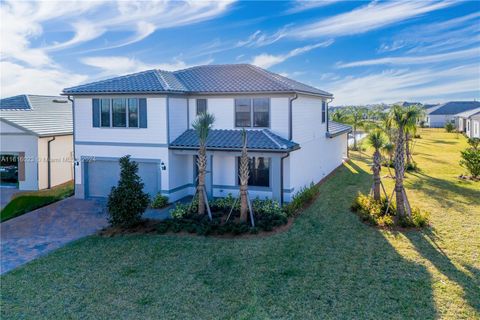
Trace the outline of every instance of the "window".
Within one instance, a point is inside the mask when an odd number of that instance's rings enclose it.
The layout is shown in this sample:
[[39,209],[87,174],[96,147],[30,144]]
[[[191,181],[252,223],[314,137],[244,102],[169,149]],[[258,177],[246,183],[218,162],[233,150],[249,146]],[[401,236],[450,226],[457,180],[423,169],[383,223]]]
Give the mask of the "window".
[[129,98],[131,99],[128,99],[128,126],[131,127],[138,127],[138,112],[139,108],[138,107],[138,99],[133,98]]
[[235,126],[238,127],[250,127],[251,125],[251,99],[235,99]]
[[100,99],[101,119],[101,127],[110,127],[110,99]]
[[325,123],[326,119],[326,102],[322,100],[322,108],[321,113],[322,111],[321,118],[322,116],[321,122],[324,123]]
[[269,123],[270,117],[269,113],[270,105],[270,100],[267,98],[256,98],[252,99],[246,98],[242,98],[238,99],[235,99],[235,127],[269,127]]
[[256,98],[258,99],[253,99],[253,126],[256,127],[269,127],[269,99],[267,98]]
[[207,111],[207,99],[197,99],[196,102],[196,112],[197,116],[203,113],[206,113]]
[[[270,187],[270,158],[260,157],[253,157],[249,159],[249,164],[250,172],[248,184],[249,186]],[[240,158],[238,158],[238,172],[240,169]],[[238,177],[238,184],[240,184],[240,181]]]
[[122,98],[115,98],[117,99],[112,99],[112,119],[113,127],[126,127],[127,122],[126,115],[126,99]]
[[117,98],[111,99],[105,98],[99,99],[95,97],[92,101],[92,116],[93,127],[104,127],[109,128],[113,127],[128,128],[147,128],[147,98]]

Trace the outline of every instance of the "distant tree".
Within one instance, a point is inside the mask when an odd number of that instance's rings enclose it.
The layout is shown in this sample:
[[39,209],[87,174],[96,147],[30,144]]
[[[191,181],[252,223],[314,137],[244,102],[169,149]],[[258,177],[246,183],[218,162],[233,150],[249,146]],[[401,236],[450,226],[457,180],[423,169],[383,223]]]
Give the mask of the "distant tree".
[[129,155],[123,157],[119,159],[121,171],[118,185],[113,187],[109,195],[107,205],[109,220],[111,226],[130,227],[138,223],[141,219],[142,215],[148,206],[149,202],[149,195],[144,192],[143,191],[144,184],[138,174],[138,165],[135,161],[131,161]]
[[386,144],[386,139],[382,131],[378,129],[369,133],[367,142],[368,141],[370,145],[374,148],[373,161],[372,169],[373,175],[374,180],[373,187],[374,200],[381,201],[381,195],[380,191],[381,181],[380,173],[381,169],[381,155],[380,150]]
[[354,141],[353,150],[358,150],[357,139],[357,131],[359,127],[361,127],[364,122],[365,109],[360,107],[352,106],[347,108],[347,123],[351,124],[352,125],[353,137]]
[[347,113],[345,108],[339,108],[337,109],[331,113],[331,120],[341,123],[345,123],[347,120]]
[[197,188],[198,198],[198,214],[201,215],[205,214],[205,200],[204,196],[205,192],[205,183],[207,163],[206,148],[206,144],[209,133],[212,127],[215,120],[213,115],[205,112],[200,114],[194,121],[192,127],[196,130],[199,141],[199,146],[197,163],[198,169],[198,184]]

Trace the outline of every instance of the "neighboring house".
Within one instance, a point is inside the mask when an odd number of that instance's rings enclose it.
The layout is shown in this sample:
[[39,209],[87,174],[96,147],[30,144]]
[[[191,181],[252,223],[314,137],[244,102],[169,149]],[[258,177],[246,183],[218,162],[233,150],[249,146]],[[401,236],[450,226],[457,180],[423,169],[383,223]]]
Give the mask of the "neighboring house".
[[455,126],[458,131],[463,133],[467,133],[467,131],[470,131],[470,117],[475,114],[480,113],[480,106],[479,108],[473,109],[468,111],[462,112],[456,115],[455,116]]
[[471,138],[475,137],[476,138],[480,138],[480,110],[479,110],[475,113],[470,114],[468,118],[466,120],[466,130],[465,132],[467,136]]
[[65,97],[30,95],[20,95],[0,100],[0,144],[2,185],[18,186],[19,190],[38,190],[48,188],[73,180],[73,145],[72,122],[72,106],[70,101]]
[[64,89],[63,94],[74,97],[74,126],[76,169],[76,184],[75,193],[77,197],[106,197],[119,178],[118,158],[128,154],[139,163],[139,173],[145,184],[145,190],[152,195],[158,192],[168,196],[173,201],[194,193],[197,180],[196,156],[198,148],[198,138],[191,125],[198,114],[207,111],[215,116],[215,122],[207,143],[208,157],[206,187],[209,196],[222,197],[230,193],[237,195],[239,190],[238,171],[242,129],[247,129],[248,148],[251,159],[250,190],[252,197],[269,197],[282,201],[289,201],[295,193],[312,182],[318,182],[340,165],[347,154],[347,135],[352,129],[348,126],[329,122],[327,104],[332,98],[332,94],[250,65],[206,65],[173,72],[152,70]]
[[476,101],[452,101],[435,107],[429,111],[427,111],[426,120],[426,125],[430,127],[437,128],[444,127],[448,123],[455,123],[455,118],[458,114],[478,108],[480,108],[480,102]]

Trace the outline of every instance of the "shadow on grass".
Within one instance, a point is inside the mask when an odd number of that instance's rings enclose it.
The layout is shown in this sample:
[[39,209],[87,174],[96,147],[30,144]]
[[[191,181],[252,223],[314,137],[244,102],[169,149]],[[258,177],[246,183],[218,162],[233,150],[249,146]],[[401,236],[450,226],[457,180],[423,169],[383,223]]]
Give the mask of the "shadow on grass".
[[[471,205],[473,201],[480,202],[480,192],[471,188],[467,188],[457,183],[447,180],[436,178],[428,175],[421,171],[408,172],[419,179],[418,180],[410,184],[413,189],[421,189],[437,201],[441,203],[447,202],[446,191],[454,193],[455,196],[459,196],[454,199],[450,200],[450,202],[457,204],[461,203],[467,205]],[[465,201],[461,201],[458,197],[466,199]]]
[[473,274],[472,276],[458,269],[437,243],[437,238],[434,232],[430,230],[425,230],[421,233],[411,232],[405,232],[404,234],[414,246],[421,256],[430,261],[434,265],[436,269],[450,280],[456,283],[463,289],[464,297],[468,304],[478,312],[480,312],[480,285],[479,270],[473,267],[465,266],[467,270]]

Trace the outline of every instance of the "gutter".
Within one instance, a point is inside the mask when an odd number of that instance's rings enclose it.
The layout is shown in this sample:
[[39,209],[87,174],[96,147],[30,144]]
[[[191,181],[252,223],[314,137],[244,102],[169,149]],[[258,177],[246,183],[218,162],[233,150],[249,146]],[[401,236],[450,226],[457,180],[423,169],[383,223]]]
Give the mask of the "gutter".
[[[327,137],[329,133],[329,103],[333,101],[333,97],[329,99],[331,100],[330,101],[326,101],[326,127]],[[328,100],[327,98],[326,100]]]
[[48,181],[48,189],[51,189],[51,142],[52,142],[57,138],[53,137],[49,140],[47,142],[47,159],[48,163],[47,163]]
[[296,92],[295,95],[291,98],[289,98],[289,140],[291,141],[293,138],[293,124],[292,126],[293,121],[292,119],[293,113],[292,108],[293,110],[293,101],[297,99],[298,98],[298,94]]

